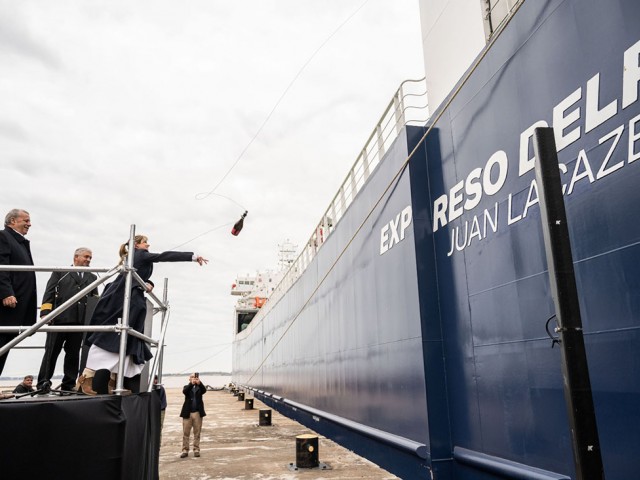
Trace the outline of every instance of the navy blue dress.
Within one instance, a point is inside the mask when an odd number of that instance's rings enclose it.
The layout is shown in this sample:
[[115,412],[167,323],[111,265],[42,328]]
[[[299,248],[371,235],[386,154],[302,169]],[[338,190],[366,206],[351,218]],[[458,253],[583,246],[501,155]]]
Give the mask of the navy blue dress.
[[[93,313],[91,320],[91,325],[114,325],[118,323],[118,319],[122,318],[126,276],[122,272],[115,281],[106,287]],[[142,249],[134,249],[133,266],[139,275],[145,282],[149,280],[153,271],[153,263],[160,262],[182,262],[193,261],[193,252],[174,252],[152,253]],[[143,288],[132,278],[132,287],[129,320],[129,326],[143,334],[146,313],[146,301]],[[140,339],[129,335],[127,339],[126,355],[131,355],[135,364],[142,365],[152,357],[151,351],[146,343]],[[114,332],[93,332],[88,338],[88,343],[93,344],[109,352],[118,353],[120,345],[120,336]]]

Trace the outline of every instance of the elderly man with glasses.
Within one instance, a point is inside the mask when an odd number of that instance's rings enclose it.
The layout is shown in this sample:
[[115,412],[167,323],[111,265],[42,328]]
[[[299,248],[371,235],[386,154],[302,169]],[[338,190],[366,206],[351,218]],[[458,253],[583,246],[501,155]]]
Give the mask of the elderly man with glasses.
[[[31,326],[36,322],[37,300],[35,271],[0,271],[0,326]],[[11,209],[5,217],[4,230],[0,230],[0,265],[23,266],[30,266],[34,264],[30,248],[30,243],[26,236],[31,226],[31,220],[28,212],[21,209]],[[11,342],[16,337],[17,333],[0,333],[0,348]],[[2,374],[8,354],[0,355],[0,374]]]

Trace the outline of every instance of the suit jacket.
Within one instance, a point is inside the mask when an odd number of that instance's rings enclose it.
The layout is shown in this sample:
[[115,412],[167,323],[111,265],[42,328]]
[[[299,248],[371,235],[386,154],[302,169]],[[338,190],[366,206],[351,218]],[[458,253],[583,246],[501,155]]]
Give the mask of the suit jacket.
[[[97,279],[96,275],[86,271],[81,279],[79,272],[53,272],[47,284],[45,292],[43,296],[40,316],[47,315],[54,309],[76,294]],[[98,292],[97,287],[88,294],[79,300],[73,305],[56,317],[53,322],[58,325],[84,324],[87,300],[88,296],[97,296]]]
[[191,407],[191,391],[194,386],[196,387],[195,392],[196,405],[201,417],[207,416],[206,415],[203,402],[202,397],[207,391],[205,385],[201,383],[196,385],[189,383],[183,387],[183,392],[185,399],[181,411],[180,416],[187,419],[190,417]]
[[[0,325],[11,326],[23,325],[28,326],[33,325],[36,321],[37,301],[35,272],[11,272],[1,271],[0,276]],[[5,227],[0,233],[0,265],[34,265],[30,250],[29,241],[10,227]],[[15,308],[6,307],[1,304],[1,300],[10,296],[15,296],[18,302]]]

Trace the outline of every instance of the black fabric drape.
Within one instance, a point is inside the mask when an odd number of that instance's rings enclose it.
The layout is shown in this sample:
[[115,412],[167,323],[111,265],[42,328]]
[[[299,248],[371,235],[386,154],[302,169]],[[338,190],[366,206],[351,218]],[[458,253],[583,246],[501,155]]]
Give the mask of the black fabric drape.
[[21,478],[27,471],[44,478],[86,479],[99,480],[139,479],[158,480],[158,470],[160,415],[159,397],[152,392],[123,396],[108,395],[93,397],[28,397],[0,401],[0,469],[6,478]]

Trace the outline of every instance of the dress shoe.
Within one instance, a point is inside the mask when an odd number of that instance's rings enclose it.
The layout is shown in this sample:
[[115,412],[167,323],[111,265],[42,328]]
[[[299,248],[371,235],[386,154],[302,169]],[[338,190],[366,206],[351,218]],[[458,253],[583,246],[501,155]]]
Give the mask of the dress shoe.
[[180,458],[185,458],[189,455],[188,454],[187,452],[182,452],[182,455],[181,453]]
[[194,452],[194,457],[200,457],[200,452],[198,451],[196,452]]

